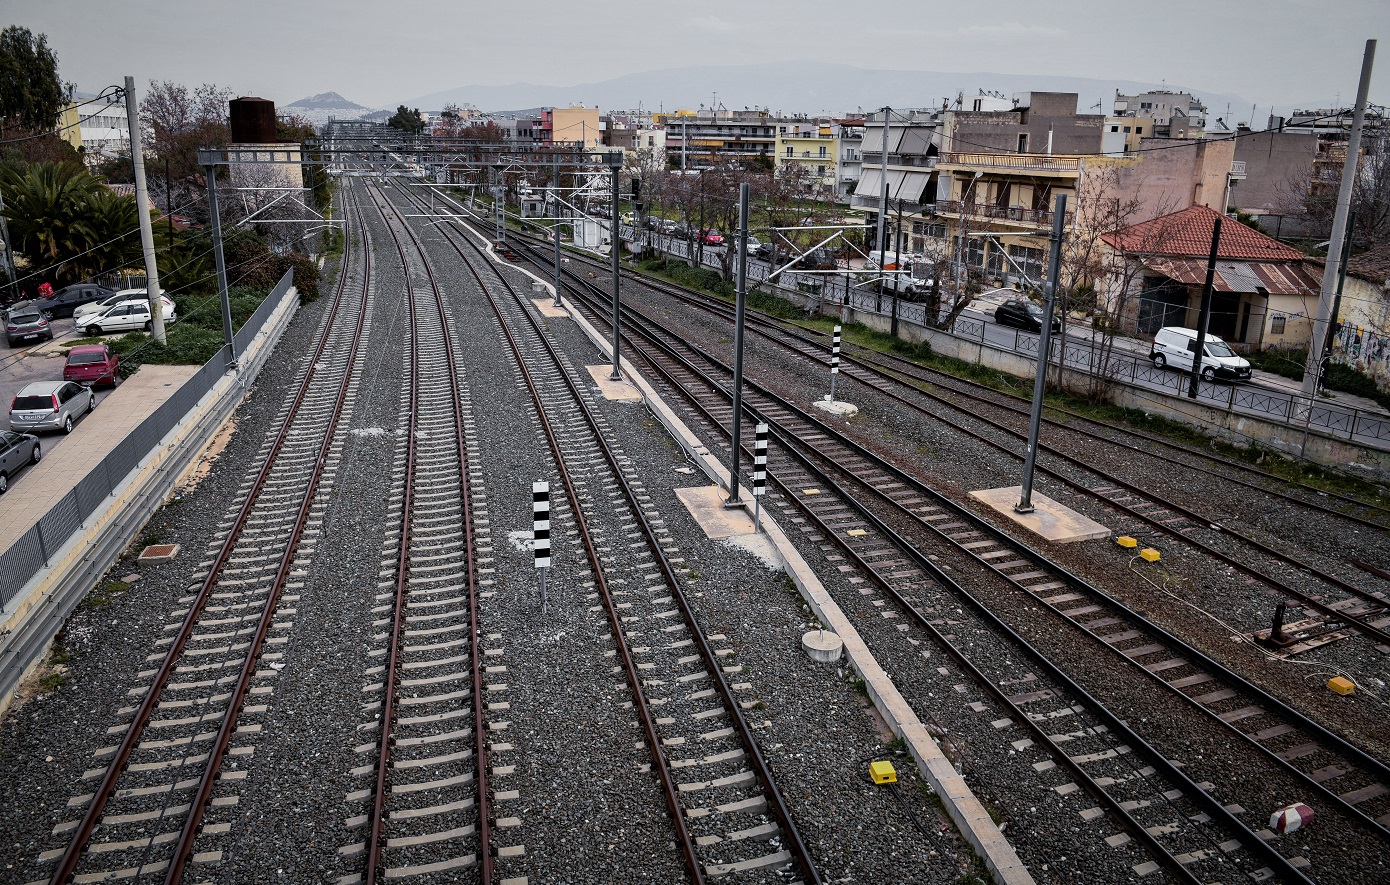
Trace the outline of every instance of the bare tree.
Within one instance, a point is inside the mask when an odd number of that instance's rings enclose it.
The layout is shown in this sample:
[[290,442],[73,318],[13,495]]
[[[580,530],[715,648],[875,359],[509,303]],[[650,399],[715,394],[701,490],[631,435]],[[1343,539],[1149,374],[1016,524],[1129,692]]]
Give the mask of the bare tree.
[[203,198],[204,177],[198,163],[198,149],[225,146],[230,140],[227,103],[235,93],[228,89],[205,83],[190,92],[186,86],[168,81],[152,81],[141,102],[140,115],[144,144],[152,156],[145,158],[150,172],[151,196],[168,211],[184,205],[187,212],[206,218],[206,207]]

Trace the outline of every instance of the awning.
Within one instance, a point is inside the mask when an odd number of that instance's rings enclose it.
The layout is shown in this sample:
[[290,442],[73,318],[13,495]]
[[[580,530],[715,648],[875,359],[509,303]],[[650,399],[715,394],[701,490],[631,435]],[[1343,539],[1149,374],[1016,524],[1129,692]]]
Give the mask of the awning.
[[876,200],[881,197],[882,185],[881,169],[873,167],[863,167],[861,171],[861,176],[855,190],[855,196],[870,197]]
[[[890,199],[916,204],[922,203],[924,193],[931,182],[931,173],[889,169],[887,181]],[[855,195],[876,200],[882,197],[882,169],[873,167],[862,168],[861,176],[855,191]]]
[[[1213,283],[1214,291],[1233,293],[1254,293],[1278,295],[1317,295],[1319,284],[1299,266],[1291,263],[1255,263],[1219,261]],[[1201,286],[1205,284],[1206,262],[1201,259],[1161,258],[1144,259],[1144,266],[1161,275],[1188,286]]]

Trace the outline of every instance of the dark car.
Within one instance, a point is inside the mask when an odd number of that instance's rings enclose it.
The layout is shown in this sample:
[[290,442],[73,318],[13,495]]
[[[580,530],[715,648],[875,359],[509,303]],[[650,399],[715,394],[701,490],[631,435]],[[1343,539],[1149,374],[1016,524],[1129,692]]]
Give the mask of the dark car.
[[[1010,326],[1034,332],[1041,332],[1044,312],[1040,306],[1024,298],[1012,298],[1000,305],[995,312],[995,322],[1001,325]],[[1060,322],[1055,316],[1051,323],[1052,332],[1060,331]]]
[[798,269],[814,271],[829,270],[834,270],[838,268],[838,264],[833,256],[827,251],[823,249],[812,249],[803,256],[795,265],[793,269]]
[[53,332],[48,320],[33,301],[20,301],[5,311],[5,323],[7,342],[12,348],[18,342],[39,339],[53,339]]
[[104,299],[115,294],[114,290],[91,284],[76,284],[64,288],[48,297],[36,299],[35,303],[46,317],[51,318],[71,317],[79,306]]
[[65,381],[74,381],[92,387],[103,384],[116,385],[119,366],[119,356],[105,344],[74,346],[69,352],[64,368],[63,377]]
[[40,443],[34,435],[10,431],[0,431],[0,494],[8,490],[10,478],[16,475],[25,465],[36,464],[41,460],[42,454]]

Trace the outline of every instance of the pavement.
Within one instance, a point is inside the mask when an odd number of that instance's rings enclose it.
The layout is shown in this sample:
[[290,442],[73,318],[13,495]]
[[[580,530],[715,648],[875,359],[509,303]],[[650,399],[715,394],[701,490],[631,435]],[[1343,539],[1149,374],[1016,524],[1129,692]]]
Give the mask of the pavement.
[[[100,397],[96,410],[82,417],[70,435],[52,434],[39,437],[44,451],[41,462],[22,471],[0,499],[0,550],[6,549],[32,526],[37,519],[59,501],[135,428],[179,389],[185,381],[199,371],[199,366],[146,365],[110,393]],[[56,365],[61,376],[61,363],[39,356],[31,356],[19,364],[33,362],[42,367]]]

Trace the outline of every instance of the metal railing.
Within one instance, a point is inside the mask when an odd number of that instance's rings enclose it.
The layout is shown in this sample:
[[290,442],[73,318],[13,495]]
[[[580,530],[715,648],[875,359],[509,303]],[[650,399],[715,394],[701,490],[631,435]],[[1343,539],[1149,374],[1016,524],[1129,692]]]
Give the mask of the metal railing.
[[946,164],[999,169],[1053,172],[1078,172],[1080,167],[1080,159],[1076,157],[1057,157],[1032,154],[988,153],[951,151],[940,154],[940,163]]
[[[0,608],[5,607],[32,578],[51,563],[52,558],[73,535],[83,527],[91,516],[100,510],[130,472],[139,466],[188,412],[226,374],[227,350],[225,345],[161,405],[128,434],[71,490],[0,554]],[[237,352],[241,353],[259,331],[293,285],[292,268],[281,279],[263,302],[234,336]]]
[[[936,208],[937,214],[955,214],[966,217],[1024,224],[1046,227],[1051,225],[1055,212],[1051,209],[1035,209],[1016,206],[1003,206],[981,203],[963,203],[959,201],[938,201]],[[1074,213],[1068,210],[1065,221],[1070,226],[1074,220]]]

